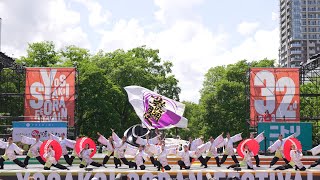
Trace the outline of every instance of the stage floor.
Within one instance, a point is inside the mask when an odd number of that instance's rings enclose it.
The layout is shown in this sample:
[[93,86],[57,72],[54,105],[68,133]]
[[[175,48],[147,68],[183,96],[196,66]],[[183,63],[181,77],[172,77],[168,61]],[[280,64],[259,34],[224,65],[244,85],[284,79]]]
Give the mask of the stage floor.
[[[131,174],[135,175],[138,179],[146,175],[158,175],[162,173],[161,171],[157,171],[157,168],[152,165],[148,162],[146,166],[146,170],[139,170],[130,169],[125,165],[123,163],[122,167],[116,168],[114,167],[112,158],[107,164],[107,168],[103,167],[98,168],[90,166],[88,167],[93,169],[91,172],[80,168],[77,160],[73,166],[66,166],[71,170],[60,170],[54,167],[49,170],[43,170],[43,166],[39,164],[29,164],[28,169],[19,168],[18,166],[7,161],[3,170],[0,170],[0,180],[10,180],[16,179],[27,180],[29,175],[39,177],[40,180],[45,179],[52,179],[53,176],[59,176],[63,179],[90,179],[95,176],[104,176],[99,179],[108,179],[113,180],[115,176],[119,173],[123,175]],[[176,157],[170,157],[169,159],[172,170],[170,171],[163,171],[172,178],[176,178],[180,175],[186,178],[194,175],[195,177],[200,176],[206,179],[205,176],[208,172],[213,176],[220,177],[224,177],[219,179],[225,179],[227,177],[240,176],[240,177],[247,176],[253,177],[258,180],[260,175],[265,175],[266,179],[300,179],[299,177],[304,180],[320,180],[320,164],[319,166],[302,172],[292,169],[281,171],[272,169],[284,163],[283,162],[279,162],[270,169],[268,165],[273,156],[260,156],[260,159],[266,162],[259,167],[254,166],[254,170],[249,170],[245,168],[238,172],[237,172],[232,169],[225,168],[234,162],[229,158],[227,159],[227,163],[222,165],[221,167],[217,167],[213,159],[210,159],[211,163],[208,164],[208,168],[200,167],[200,163],[196,161],[193,163],[190,170],[180,170],[178,165],[175,163],[177,159]],[[311,162],[319,158],[319,156],[314,157],[310,156],[305,156],[303,160],[305,162]],[[104,155],[102,154],[98,154],[93,157],[97,162],[101,162]],[[309,163],[305,163],[305,168],[309,167]],[[59,162],[65,165],[64,161]]]
[[[16,165],[6,164],[4,170],[0,170],[0,179],[8,180],[15,179],[20,179],[19,176],[23,177],[40,173],[46,177],[53,173],[57,173],[60,177],[65,177],[69,174],[73,177],[83,176],[84,177],[91,172],[90,179],[97,173],[101,174],[105,174],[106,177],[112,176],[113,177],[120,173],[124,175],[131,173],[136,173],[139,177],[147,173],[151,173],[154,175],[158,175],[159,171],[153,166],[147,164],[146,170],[136,170],[127,168],[124,164],[123,166],[115,169],[114,165],[108,164],[106,169],[104,166],[99,168],[90,166],[93,170],[91,171],[87,171],[78,167],[78,165],[68,166],[69,170],[60,170],[53,167],[49,170],[43,170],[43,166],[39,165],[29,165],[27,170],[19,167]],[[258,173],[262,174],[264,173],[269,175],[267,176],[273,176],[270,174],[274,174],[274,176],[279,176],[279,172],[286,180],[287,173],[291,176],[295,177],[296,173],[300,173],[302,179],[309,179],[307,175],[312,176],[312,180],[320,179],[320,166],[312,169],[308,169],[302,172],[291,169],[282,171],[270,169],[268,166],[254,167],[254,170],[249,170],[245,168],[238,172],[237,172],[232,169],[226,169],[227,165],[222,165],[222,167],[210,166],[207,168],[200,167],[200,164],[196,163],[192,165],[191,170],[180,170],[178,165],[172,165],[172,171],[164,171],[172,177],[176,177],[179,172],[185,177],[191,175],[188,173],[194,173],[195,178],[200,171],[203,177],[209,172],[213,176],[217,173],[221,174],[218,176],[231,177],[240,175],[241,176],[246,173],[251,173],[256,177]]]

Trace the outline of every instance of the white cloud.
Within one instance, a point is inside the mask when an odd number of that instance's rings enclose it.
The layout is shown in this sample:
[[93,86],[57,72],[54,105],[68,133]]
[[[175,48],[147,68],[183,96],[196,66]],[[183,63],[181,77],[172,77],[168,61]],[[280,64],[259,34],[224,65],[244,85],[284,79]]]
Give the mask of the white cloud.
[[252,36],[248,36],[244,41],[237,46],[232,48],[228,48],[226,43],[231,37],[224,33],[214,33],[204,25],[198,22],[182,20],[176,22],[158,33],[148,32],[146,27],[142,25],[135,19],[129,20],[120,20],[110,31],[101,31],[102,36],[99,48],[103,49],[107,51],[114,50],[120,48],[128,49],[143,45],[160,50],[160,55],[162,59],[172,61],[174,65],[173,72],[179,80],[179,86],[183,89],[180,95],[182,100],[189,100],[197,102],[200,96],[199,90],[201,89],[204,75],[210,67],[221,65],[230,64],[242,59],[254,60],[266,58],[277,58],[278,38],[278,29],[270,30],[257,30]]
[[158,9],[154,14],[156,19],[165,24],[165,23],[169,23],[179,19],[192,19],[198,17],[193,13],[192,9],[196,6],[201,4],[205,1],[203,0],[158,0],[154,0],[155,5],[159,7],[159,11]]
[[272,13],[271,17],[273,21],[278,21],[279,19],[279,13],[273,12]]
[[240,34],[245,35],[249,35],[253,33],[259,26],[259,23],[257,22],[249,22],[243,21],[245,22],[240,23],[237,28],[237,30]]
[[[192,7],[201,4],[204,0],[191,0],[187,2],[183,0],[178,0],[174,1],[168,0],[154,0],[159,9],[155,14],[157,21],[150,24],[141,24],[139,20],[133,18],[128,20],[122,19],[118,21],[109,29],[102,28],[102,24],[107,23],[109,18],[108,11],[103,10],[100,4],[91,1],[83,0],[73,0],[86,6],[89,12],[89,23],[93,32],[97,32],[100,40],[98,47],[106,51],[111,51],[120,48],[127,50],[138,46],[145,45],[149,47],[159,49],[162,59],[172,61],[174,65],[173,72],[179,80],[179,86],[182,88],[181,99],[197,102],[200,96],[199,90],[201,89],[204,75],[210,67],[233,63],[241,59],[255,60],[265,58],[278,58],[279,29],[268,30],[258,29],[260,24],[256,23],[244,22],[240,24],[238,29],[240,33],[245,34],[244,39],[237,45],[231,48],[228,42],[233,38],[231,34],[227,34],[223,31],[213,32],[210,28],[206,26],[199,19],[191,18],[198,16],[192,11]],[[43,40],[53,40],[56,44],[58,48],[70,44],[91,49],[87,34],[82,30],[81,25],[80,13],[73,10],[63,0],[49,1],[36,0],[29,2],[14,0],[12,1],[0,1],[0,17],[4,18],[3,25],[3,49],[9,55],[13,54],[20,55],[24,53],[28,42],[33,42]],[[157,31],[153,31],[155,28],[153,24],[158,27],[160,22],[164,23]]]
[[89,13],[89,18],[88,16],[89,21],[89,25],[92,27],[96,27],[103,24],[108,22],[112,15],[110,11],[103,9],[103,7],[97,1],[89,0],[72,0],[79,3],[83,5],[88,9]]
[[0,17],[2,17],[2,39],[3,51],[10,55],[14,54],[15,58],[26,54],[25,50],[28,43],[45,40],[54,41],[59,49],[64,45],[74,44],[83,47],[90,48],[90,44],[86,33],[80,28],[80,14],[69,7],[63,0],[47,1],[38,0],[30,1],[11,0],[9,1],[0,1]]

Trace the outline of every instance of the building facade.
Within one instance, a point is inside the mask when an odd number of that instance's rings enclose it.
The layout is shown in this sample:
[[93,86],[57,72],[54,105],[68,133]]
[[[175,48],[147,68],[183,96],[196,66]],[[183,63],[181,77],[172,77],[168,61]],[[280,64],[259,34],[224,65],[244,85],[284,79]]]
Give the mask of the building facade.
[[301,62],[305,62],[312,56],[316,54],[320,53],[320,0],[280,0],[280,39],[279,58],[279,62],[282,67],[299,67]]

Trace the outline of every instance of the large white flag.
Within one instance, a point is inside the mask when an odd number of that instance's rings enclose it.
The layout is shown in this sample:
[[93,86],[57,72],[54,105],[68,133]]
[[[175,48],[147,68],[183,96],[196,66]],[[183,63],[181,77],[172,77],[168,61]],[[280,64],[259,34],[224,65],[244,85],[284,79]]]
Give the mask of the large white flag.
[[129,101],[133,107],[136,113],[141,120],[143,125],[150,129],[153,128],[163,129],[175,127],[186,128],[188,123],[187,119],[183,117],[184,109],[185,109],[185,105],[179,102],[173,100],[164,96],[158,94],[148,89],[138,86],[128,86],[124,88],[127,92]]

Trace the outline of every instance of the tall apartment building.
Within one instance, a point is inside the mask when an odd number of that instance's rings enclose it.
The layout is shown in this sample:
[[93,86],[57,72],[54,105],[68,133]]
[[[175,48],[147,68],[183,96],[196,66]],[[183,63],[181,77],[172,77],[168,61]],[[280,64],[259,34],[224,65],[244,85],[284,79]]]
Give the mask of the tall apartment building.
[[280,43],[281,45],[279,49],[279,62],[282,67],[299,67],[301,62],[305,62],[312,56],[316,54],[320,53],[320,0],[280,0]]

